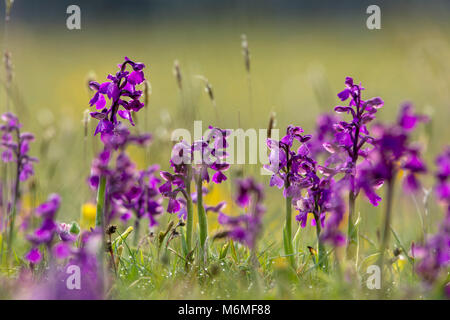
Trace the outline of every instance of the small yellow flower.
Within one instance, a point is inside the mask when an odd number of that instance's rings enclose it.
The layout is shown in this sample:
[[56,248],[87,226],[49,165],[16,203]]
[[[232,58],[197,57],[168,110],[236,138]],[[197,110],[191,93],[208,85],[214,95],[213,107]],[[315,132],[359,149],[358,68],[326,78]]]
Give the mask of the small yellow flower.
[[396,270],[398,272],[402,271],[404,267],[407,262],[405,256],[401,255],[399,255],[398,259],[394,262],[393,267],[394,265],[394,270]]
[[404,170],[400,169],[399,169],[397,174],[397,178],[400,179],[402,178],[404,174]]
[[81,209],[81,213],[80,224],[83,229],[87,229],[92,228],[95,226],[96,211],[96,207],[94,204],[90,203],[86,203],[82,205]]
[[31,210],[32,208],[32,200],[30,194],[27,193],[22,196],[22,207],[24,211]]
[[[204,205],[216,205],[222,201],[225,201],[227,205],[223,209],[223,213],[228,214],[232,214],[230,215],[236,214],[236,208],[234,208],[233,201],[230,194],[230,190],[224,185],[214,185],[210,187],[210,192],[204,195]],[[213,213],[207,213],[208,221],[208,229],[211,231],[219,229],[220,227],[217,220],[217,214]]]

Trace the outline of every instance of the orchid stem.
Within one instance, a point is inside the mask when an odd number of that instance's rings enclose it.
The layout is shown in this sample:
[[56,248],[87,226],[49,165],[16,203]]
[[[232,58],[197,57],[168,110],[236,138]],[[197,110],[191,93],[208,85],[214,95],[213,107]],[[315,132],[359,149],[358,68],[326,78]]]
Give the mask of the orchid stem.
[[188,254],[192,249],[192,243],[193,223],[193,209],[191,197],[188,197],[186,207],[187,205],[187,210],[186,229],[186,246],[187,244]]
[[100,283],[101,291],[104,292],[105,288],[105,276],[103,259],[104,255],[105,247],[104,234],[105,228],[104,223],[105,225],[105,210],[104,210],[106,199],[106,177],[101,175],[97,195],[97,204],[96,217],[95,224],[96,228],[100,228],[102,237],[102,244],[99,252],[98,253],[98,259],[99,263],[98,267],[100,276]]
[[289,260],[292,267],[295,268],[295,258],[293,255],[292,231],[292,198],[290,197],[286,197],[286,217],[284,231],[284,248],[285,254],[289,256]]
[[318,244],[318,265],[321,270],[325,270],[327,267],[327,258],[325,248],[322,240],[320,236],[321,232],[321,225],[320,218],[317,214],[316,217],[316,233]]
[[186,207],[187,211],[186,224],[186,238],[187,254],[189,254],[192,249],[192,244],[193,222],[193,208],[191,194],[191,183],[192,173],[191,166],[188,166],[188,176],[185,182],[187,196],[186,199]]
[[104,222],[104,208],[105,204],[106,188],[106,178],[107,177],[101,176],[97,193],[97,206],[96,215],[95,226],[98,227],[102,227],[103,230]]
[[356,196],[352,190],[350,190],[349,195],[349,204],[348,227],[348,242],[347,246],[346,255],[348,260],[354,259],[356,255],[358,243],[357,228],[355,221],[355,206]]
[[196,182],[197,196],[198,218],[199,229],[200,235],[199,233],[200,243],[200,248],[202,252],[201,255],[202,257],[205,253],[205,244],[207,236],[207,219],[205,211],[203,205],[202,182],[201,175],[199,175]]
[[[394,188],[394,180],[393,178],[388,181],[386,193],[387,193],[386,198],[386,207],[384,225],[383,236],[380,251],[379,266],[381,271],[381,275],[382,283],[384,283],[384,271],[383,273],[384,261],[385,251],[388,245],[390,232],[391,217]],[[384,292],[386,290],[382,290],[380,293]]]

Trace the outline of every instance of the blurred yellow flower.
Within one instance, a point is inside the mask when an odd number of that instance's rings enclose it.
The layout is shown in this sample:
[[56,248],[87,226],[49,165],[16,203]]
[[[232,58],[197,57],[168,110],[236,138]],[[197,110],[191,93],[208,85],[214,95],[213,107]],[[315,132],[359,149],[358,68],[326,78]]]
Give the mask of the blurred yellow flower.
[[[225,185],[209,185],[211,191],[204,196],[204,205],[214,206],[222,201],[226,201],[226,206],[223,210],[224,213],[233,215],[232,213],[236,214],[234,208],[234,204],[230,192],[229,188]],[[209,225],[208,229],[211,231],[219,229],[220,227],[217,220],[217,214],[209,212],[207,215],[208,217],[208,225]]]
[[96,207],[94,204],[90,203],[86,203],[82,205],[81,209],[81,213],[80,224],[81,228],[86,229],[93,228],[95,225],[96,211]]
[[25,211],[31,210],[32,208],[32,201],[31,197],[29,193],[27,193],[22,196],[22,209]]
[[283,269],[287,268],[288,264],[287,258],[285,257],[281,257],[281,256],[274,259],[273,260],[274,267],[277,269]]
[[394,270],[396,270],[398,272],[402,271],[407,261],[407,260],[404,255],[399,255],[397,260],[393,263]]

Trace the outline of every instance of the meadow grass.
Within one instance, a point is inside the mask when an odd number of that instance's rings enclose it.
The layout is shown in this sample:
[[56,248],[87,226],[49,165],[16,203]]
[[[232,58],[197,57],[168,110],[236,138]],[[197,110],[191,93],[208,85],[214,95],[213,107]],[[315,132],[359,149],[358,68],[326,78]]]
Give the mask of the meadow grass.
[[[86,125],[89,133],[86,140],[82,121],[91,93],[87,88],[87,76],[93,72],[99,80],[126,54],[146,63],[152,90],[148,105],[137,116],[137,130],[153,132],[155,139],[149,150],[130,149],[132,156],[141,169],[149,163],[159,163],[167,170],[172,144],[169,133],[180,126],[192,129],[193,120],[202,119],[205,127],[219,119],[223,128],[266,128],[271,112],[276,112],[276,127],[281,129],[292,123],[312,133],[317,115],[339,104],[336,95],[346,74],[353,76],[367,87],[366,97],[381,96],[386,104],[378,114],[379,120],[393,120],[400,103],[406,100],[413,101],[419,111],[433,115],[432,122],[418,131],[415,137],[426,145],[423,155],[429,165],[450,137],[449,119],[450,47],[446,34],[450,30],[437,28],[431,23],[425,28],[410,28],[408,32],[393,23],[389,32],[370,34],[348,29],[334,29],[330,24],[323,30],[306,29],[304,24],[251,26],[245,30],[251,51],[251,89],[241,50],[241,29],[216,27],[205,31],[200,24],[167,27],[163,31],[143,28],[132,32],[143,42],[136,48],[133,38],[121,37],[129,31],[124,28],[97,38],[94,32],[73,34],[48,30],[33,30],[18,26],[10,31],[9,46],[13,54],[14,78],[10,99],[24,126],[38,137],[30,152],[40,158],[35,177],[25,187],[22,215],[38,205],[52,192],[58,192],[64,201],[57,217],[60,222],[80,221],[82,204],[96,202],[86,182],[92,159],[101,149],[99,141],[91,136],[96,124],[92,120]],[[346,262],[333,266],[333,273],[317,271],[308,247],[316,247],[315,229],[309,226],[303,230],[297,240],[298,269],[294,272],[282,256],[282,228],[284,221],[284,205],[277,190],[266,188],[266,213],[258,253],[260,266],[256,273],[251,272],[249,253],[242,245],[218,239],[211,243],[211,260],[207,267],[188,263],[181,255],[181,243],[177,237],[167,245],[159,235],[176,216],[165,213],[159,218],[159,226],[151,232],[144,227],[140,230],[138,247],[129,238],[124,242],[116,279],[106,297],[125,299],[323,299],[377,298],[377,294],[365,287],[365,268],[374,262],[379,243],[385,202],[375,209],[360,197],[356,204],[356,212],[361,216],[359,253],[356,271]],[[398,186],[393,206],[392,235],[386,259],[392,260],[391,285],[386,293],[388,298],[426,298],[441,297],[436,291],[425,293],[406,251],[394,256],[394,247],[409,251],[411,243],[423,239],[424,232],[435,233],[444,213],[432,196],[426,203],[422,196],[404,195]],[[204,203],[213,205],[222,200],[229,202],[225,213],[238,214],[237,207],[232,204],[234,180],[246,172],[267,185],[268,177],[258,176],[259,165],[246,165],[231,169],[231,178],[205,196]],[[22,257],[29,245],[18,237],[14,268],[2,268],[0,298],[13,298],[11,281],[19,267],[26,265]],[[205,83],[197,75],[205,76],[214,88],[215,108],[203,90]],[[173,63],[178,59],[183,78],[181,91],[172,72]],[[208,213],[209,235],[221,230],[215,215]],[[338,250],[329,252],[331,261],[346,254]],[[123,38],[119,45],[111,47],[114,38]],[[224,244],[229,246],[226,256],[221,257]],[[433,182],[429,178],[423,184],[430,189]],[[119,233],[125,231],[127,225],[119,225]],[[349,35],[357,39],[348,44]],[[97,32],[106,27],[95,26]],[[7,98],[2,90],[1,101]],[[292,234],[298,230],[295,222]]]

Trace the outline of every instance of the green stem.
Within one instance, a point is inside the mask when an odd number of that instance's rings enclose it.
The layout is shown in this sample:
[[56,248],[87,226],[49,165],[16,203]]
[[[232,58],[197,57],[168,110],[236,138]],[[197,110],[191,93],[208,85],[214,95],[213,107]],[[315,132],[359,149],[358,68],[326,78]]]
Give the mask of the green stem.
[[193,224],[193,207],[191,197],[189,196],[187,200],[187,211],[186,230],[186,242],[188,253],[192,250],[192,244]]
[[325,248],[322,240],[320,236],[321,232],[321,226],[320,217],[317,215],[315,215],[316,225],[316,233],[318,244],[318,262],[319,268],[323,270],[326,269],[327,265],[327,260]]
[[200,236],[199,234],[200,242],[200,246],[202,253],[202,255],[205,249],[206,248],[204,248],[207,236],[207,219],[205,211],[203,206],[202,189],[202,181],[200,173],[199,175],[196,182],[197,196],[198,218],[199,228]]
[[190,166],[188,166],[188,173],[186,181],[185,181],[187,197],[186,202],[187,211],[186,226],[186,243],[188,254],[192,249],[192,245],[193,223],[193,208],[191,196],[191,183],[192,171]]
[[101,175],[97,194],[97,206],[96,215],[95,226],[98,227],[102,227],[103,230],[104,228],[104,208],[105,204],[106,188],[106,177],[102,176]]
[[[391,219],[392,207],[394,188],[394,178],[390,179],[387,184],[386,195],[386,207],[384,225],[383,236],[380,251],[379,265],[381,272],[381,276],[382,284],[384,281],[384,274],[383,272],[385,251],[388,245],[389,240]],[[381,290],[381,294],[385,290]]]
[[96,227],[101,229],[102,237],[102,244],[97,256],[98,256],[99,266],[98,264],[100,283],[100,289],[103,293],[105,289],[105,274],[103,258],[104,258],[105,246],[104,232],[105,228],[104,223],[105,225],[105,215],[106,189],[106,177],[101,175],[97,195],[97,205],[95,225]]
[[346,253],[347,259],[354,259],[356,255],[357,249],[357,245],[358,239],[355,218],[355,204],[356,196],[353,191],[349,191],[349,204],[348,227],[348,241]]
[[14,233],[14,229],[16,212],[16,205],[14,202],[12,210],[12,214],[10,222],[10,226],[8,236],[8,256],[10,257],[13,250]]
[[292,267],[295,268],[295,259],[293,255],[292,231],[292,198],[290,197],[286,197],[286,214],[285,218],[284,235],[284,249],[285,253],[288,257],[289,260]]

